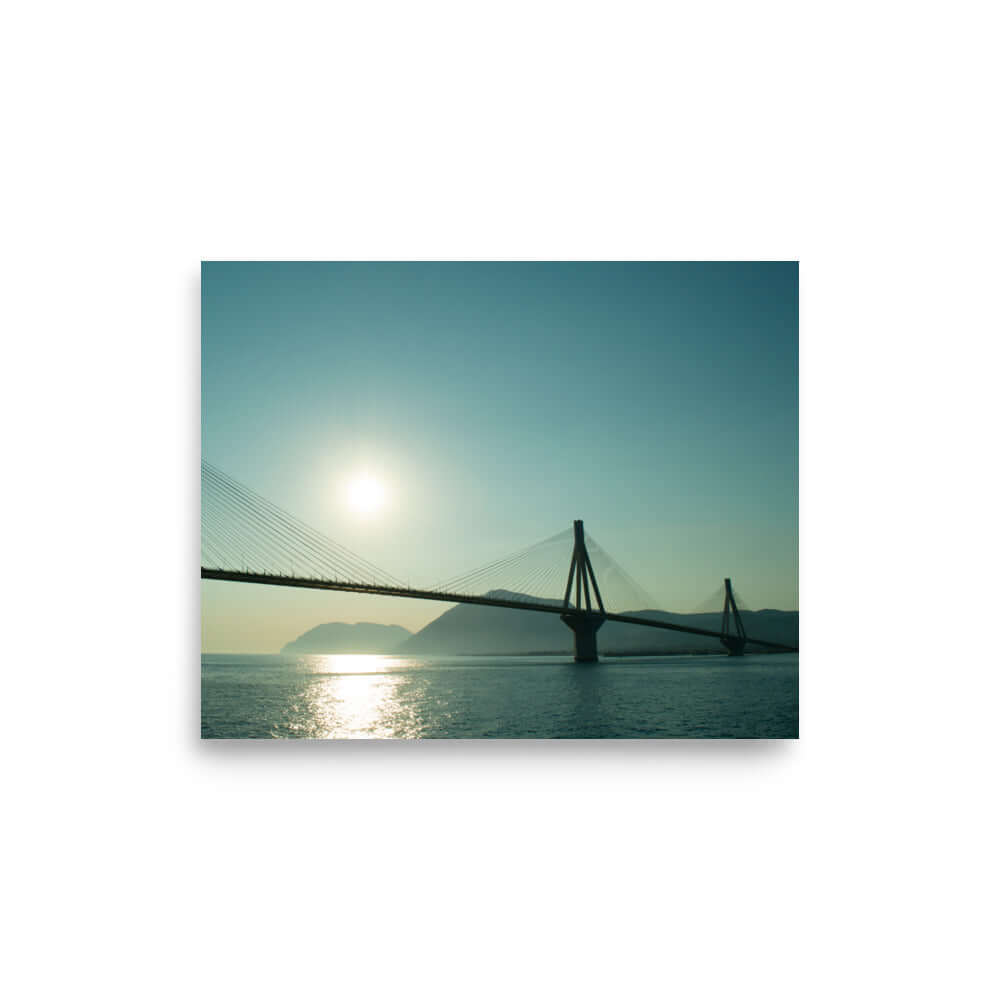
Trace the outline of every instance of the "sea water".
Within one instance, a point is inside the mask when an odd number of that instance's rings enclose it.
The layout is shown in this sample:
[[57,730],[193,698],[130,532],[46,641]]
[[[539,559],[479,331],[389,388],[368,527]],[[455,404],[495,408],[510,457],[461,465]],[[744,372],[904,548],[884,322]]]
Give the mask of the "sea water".
[[796,738],[798,734],[798,654],[733,656],[720,655],[606,658],[595,664],[577,664],[568,656],[468,657],[399,657],[384,655],[202,655],[202,736],[208,738]]

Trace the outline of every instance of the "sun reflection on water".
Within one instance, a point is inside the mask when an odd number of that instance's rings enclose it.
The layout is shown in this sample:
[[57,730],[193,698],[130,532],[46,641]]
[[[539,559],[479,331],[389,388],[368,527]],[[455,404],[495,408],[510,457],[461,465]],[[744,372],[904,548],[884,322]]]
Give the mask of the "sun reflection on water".
[[303,726],[313,738],[407,738],[418,734],[413,731],[415,721],[412,711],[402,703],[400,692],[407,683],[408,668],[419,664],[417,660],[374,654],[328,654],[308,657],[304,667],[316,678],[309,687],[301,710],[304,715]]
[[382,673],[392,670],[404,669],[416,665],[417,661],[410,658],[396,657],[378,654],[327,654],[310,656],[306,659],[313,673],[324,673],[340,675]]

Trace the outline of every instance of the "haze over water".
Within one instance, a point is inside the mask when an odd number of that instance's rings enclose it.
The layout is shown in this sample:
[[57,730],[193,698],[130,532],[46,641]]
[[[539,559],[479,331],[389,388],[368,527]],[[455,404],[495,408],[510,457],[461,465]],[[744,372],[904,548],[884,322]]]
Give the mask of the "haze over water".
[[206,655],[202,656],[202,736],[209,738],[732,738],[798,738],[798,654],[728,657],[724,655],[608,658],[596,664],[577,664],[565,656],[519,657],[398,657],[382,655]]

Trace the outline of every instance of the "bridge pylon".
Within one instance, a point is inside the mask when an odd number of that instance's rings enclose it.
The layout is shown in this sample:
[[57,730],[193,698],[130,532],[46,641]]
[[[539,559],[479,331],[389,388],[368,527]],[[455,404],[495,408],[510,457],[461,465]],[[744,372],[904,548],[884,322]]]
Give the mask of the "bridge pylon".
[[[573,630],[575,639],[575,662],[594,662],[598,661],[596,634],[605,619],[605,611],[599,588],[586,547],[582,520],[574,520],[574,548],[569,571],[563,605],[562,621]],[[575,578],[575,606],[570,602]],[[591,595],[592,587],[597,607],[592,606]]]
[[[722,619],[721,636],[722,643],[728,650],[730,656],[739,656],[743,655],[746,643],[746,636],[742,621],[733,595],[730,577],[725,579],[725,600]],[[730,627],[730,611],[732,615],[732,627]]]

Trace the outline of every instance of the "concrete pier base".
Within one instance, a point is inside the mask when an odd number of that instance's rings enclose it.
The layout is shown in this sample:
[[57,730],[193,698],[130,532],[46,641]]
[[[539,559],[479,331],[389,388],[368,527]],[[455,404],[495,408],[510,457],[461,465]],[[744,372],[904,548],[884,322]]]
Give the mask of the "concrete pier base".
[[581,612],[561,615],[562,621],[573,630],[575,638],[575,661],[581,663],[598,662],[598,657],[596,639],[596,633],[604,622],[604,615],[597,613]]

